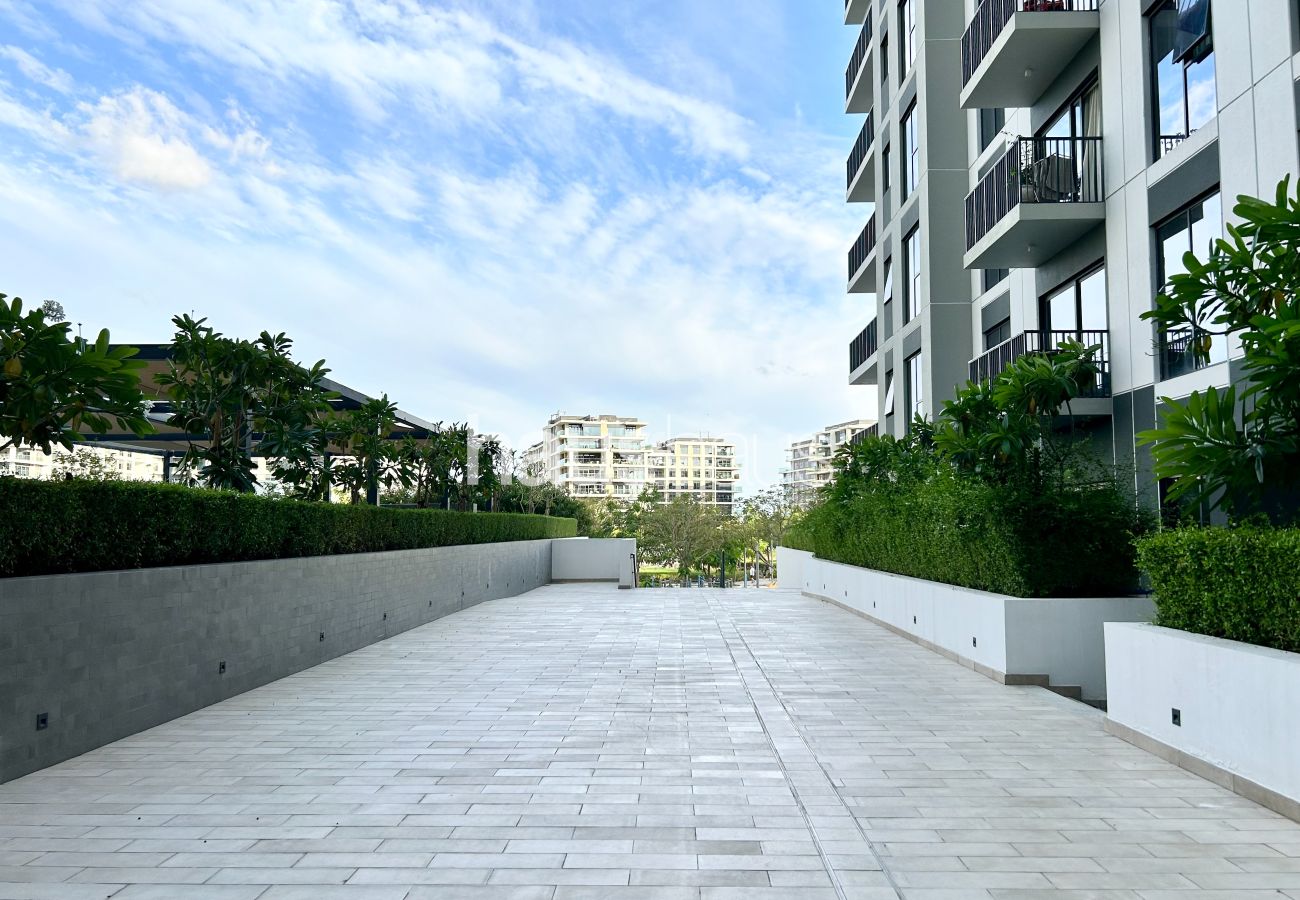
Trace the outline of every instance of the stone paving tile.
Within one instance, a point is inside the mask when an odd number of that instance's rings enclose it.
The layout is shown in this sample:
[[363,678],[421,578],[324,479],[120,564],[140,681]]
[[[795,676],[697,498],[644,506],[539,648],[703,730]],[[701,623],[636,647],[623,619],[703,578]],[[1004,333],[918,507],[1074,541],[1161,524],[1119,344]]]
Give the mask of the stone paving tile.
[[0,900],[245,900],[1108,900],[1300,900],[1300,826],[1103,733],[1097,713],[1039,689],[1003,687],[833,606],[781,591],[617,591],[605,586],[566,585],[479,606],[0,787]]

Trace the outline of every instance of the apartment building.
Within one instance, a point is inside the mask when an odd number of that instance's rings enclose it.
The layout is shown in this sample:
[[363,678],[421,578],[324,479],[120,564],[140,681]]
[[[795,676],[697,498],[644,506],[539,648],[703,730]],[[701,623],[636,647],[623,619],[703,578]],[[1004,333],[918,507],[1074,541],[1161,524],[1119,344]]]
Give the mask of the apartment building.
[[793,442],[787,450],[787,463],[782,472],[782,483],[787,496],[793,503],[803,506],[811,504],[817,498],[817,490],[831,482],[834,472],[832,461],[840,448],[853,441],[857,435],[874,431],[876,423],[872,420],[860,419],[828,426],[807,439]]
[[525,452],[523,463],[535,465],[546,480],[562,488],[571,496],[631,500],[639,496],[647,485],[647,446],[645,436],[646,424],[638,419],[611,415],[569,415],[558,413],[552,416],[543,430],[543,441]]
[[[81,446],[76,449],[79,454],[93,454],[101,460],[105,471],[115,471],[122,480],[149,481],[162,482],[164,465],[161,456],[97,447]],[[73,455],[59,448],[49,455],[38,449],[11,447],[4,451],[0,451],[0,476],[11,476],[47,480],[52,478],[60,461]]]
[[738,484],[741,474],[735,446],[722,438],[704,437],[676,437],[658,444],[648,455],[648,481],[668,503],[680,496],[693,496],[703,504],[717,507],[729,516],[738,497]]
[[1211,385],[1227,385],[1238,377],[1240,350],[1231,339],[1213,342],[1208,362],[1188,351],[1203,335],[1161,332],[1139,318],[1189,250],[1202,254],[1223,231],[1238,194],[1272,197],[1278,181],[1300,167],[1297,127],[1300,2],[1287,0],[847,0],[845,21],[861,28],[846,84],[847,110],[867,119],[848,162],[848,201],[873,204],[867,228],[850,253],[849,291],[877,294],[877,314],[850,345],[850,382],[879,385],[881,430],[902,435],[914,413],[929,416],[967,380],[993,377],[1019,356],[1051,349],[1067,338],[1101,346],[1102,373],[1088,395],[1072,406],[1073,424],[1132,471],[1134,487],[1153,506],[1161,494],[1134,435],[1156,423],[1163,397],[1180,398]]

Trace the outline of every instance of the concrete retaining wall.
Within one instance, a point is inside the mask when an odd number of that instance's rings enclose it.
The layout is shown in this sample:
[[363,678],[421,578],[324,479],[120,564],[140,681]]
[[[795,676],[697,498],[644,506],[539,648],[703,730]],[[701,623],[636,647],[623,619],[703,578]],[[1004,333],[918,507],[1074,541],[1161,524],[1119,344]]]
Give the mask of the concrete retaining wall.
[[[0,783],[32,772],[486,600],[518,595],[551,581],[551,540],[406,551],[0,580]],[[37,730],[39,716],[47,716],[47,727]]]
[[553,555],[553,581],[560,582],[620,581],[620,576],[629,565],[631,556],[637,554],[637,543],[635,539],[599,539],[574,538],[555,541]]
[[[1010,684],[1041,684],[1095,703],[1106,699],[1104,622],[1148,622],[1155,612],[1151,599],[1143,597],[1022,599],[821,560],[806,552],[780,549],[780,584],[845,607],[998,681]],[[792,583],[786,571],[798,573],[799,583]]]
[[1293,819],[1300,820],[1300,665],[1300,654],[1271,649],[1154,626],[1115,623],[1106,625],[1107,676],[1111,685],[1106,730]]

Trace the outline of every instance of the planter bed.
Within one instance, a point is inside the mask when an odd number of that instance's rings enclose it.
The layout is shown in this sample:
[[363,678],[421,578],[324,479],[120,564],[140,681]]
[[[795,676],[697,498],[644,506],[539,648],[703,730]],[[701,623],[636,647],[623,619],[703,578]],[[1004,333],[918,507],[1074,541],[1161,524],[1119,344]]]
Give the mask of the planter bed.
[[779,548],[779,587],[799,590],[809,596],[832,602],[1004,684],[1037,684],[1097,705],[1107,698],[1103,623],[1110,622],[1147,622],[1153,617],[1154,605],[1147,597],[1028,599],[1011,597],[821,560],[806,552]]
[[1107,676],[1111,686],[1107,730],[1188,770],[1300,822],[1300,655],[1151,625],[1112,623],[1105,626]]

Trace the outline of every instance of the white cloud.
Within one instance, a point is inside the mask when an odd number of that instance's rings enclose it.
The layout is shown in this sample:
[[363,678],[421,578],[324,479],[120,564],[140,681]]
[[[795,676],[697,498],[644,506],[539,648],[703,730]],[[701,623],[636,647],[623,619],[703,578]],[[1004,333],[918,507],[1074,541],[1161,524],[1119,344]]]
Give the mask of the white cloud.
[[749,154],[745,120],[725,107],[669,90],[631,74],[616,61],[564,41],[539,39],[532,41],[505,34],[484,19],[462,12],[438,9],[405,0],[191,0],[183,5],[167,0],[64,0],[64,5],[90,27],[103,28],[127,40],[141,34],[193,49],[255,81],[269,76],[305,87],[330,83],[367,119],[381,119],[397,106],[423,99],[439,111],[478,121],[489,117],[513,83],[534,95],[554,93],[560,103],[585,102],[598,109],[663,128],[697,152],[743,158]]
[[209,163],[187,140],[186,117],[164,95],[138,87],[126,93],[102,97],[94,105],[82,104],[79,108],[86,118],[83,129],[92,146],[112,167],[120,179],[166,190],[200,189],[212,181],[213,171]]
[[61,93],[70,93],[74,85],[71,76],[63,70],[49,67],[26,51],[19,47],[11,45],[0,46],[0,58],[9,60],[14,63],[22,74],[29,79]]

